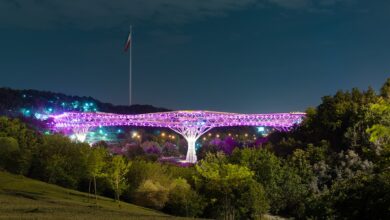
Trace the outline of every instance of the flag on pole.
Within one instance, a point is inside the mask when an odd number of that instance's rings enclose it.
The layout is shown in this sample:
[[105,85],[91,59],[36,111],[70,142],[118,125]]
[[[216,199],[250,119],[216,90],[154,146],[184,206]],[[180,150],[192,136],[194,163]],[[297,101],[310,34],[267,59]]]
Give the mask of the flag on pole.
[[124,50],[126,52],[127,52],[131,45],[131,32],[129,32],[128,38],[125,45]]

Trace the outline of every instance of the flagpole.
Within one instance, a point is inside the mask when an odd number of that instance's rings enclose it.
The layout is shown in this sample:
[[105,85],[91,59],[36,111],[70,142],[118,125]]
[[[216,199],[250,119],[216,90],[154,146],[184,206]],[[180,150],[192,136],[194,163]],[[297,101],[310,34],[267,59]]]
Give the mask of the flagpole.
[[132,104],[132,46],[133,42],[132,37],[132,25],[130,25],[130,40],[129,57],[129,106],[133,105]]

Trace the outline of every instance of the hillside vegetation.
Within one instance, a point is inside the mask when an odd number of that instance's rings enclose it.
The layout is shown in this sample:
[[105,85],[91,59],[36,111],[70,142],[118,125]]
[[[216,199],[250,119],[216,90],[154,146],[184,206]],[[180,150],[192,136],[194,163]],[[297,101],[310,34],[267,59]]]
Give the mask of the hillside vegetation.
[[22,176],[10,174],[5,172],[0,172],[0,219],[19,219],[23,218],[46,219],[123,219],[179,219],[166,215],[162,213],[127,203],[121,203],[121,208],[119,208],[117,203],[112,199],[104,197],[99,197],[99,202],[98,207],[95,206],[93,198],[89,199],[88,194],[73,190],[66,189],[58,186],[30,179]]

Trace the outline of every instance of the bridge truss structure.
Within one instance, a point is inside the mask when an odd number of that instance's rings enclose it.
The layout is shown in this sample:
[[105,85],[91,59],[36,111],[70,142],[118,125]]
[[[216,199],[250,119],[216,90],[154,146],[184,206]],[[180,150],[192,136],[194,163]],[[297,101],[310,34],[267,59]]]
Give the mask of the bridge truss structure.
[[197,158],[195,148],[196,141],[199,137],[213,128],[220,127],[253,126],[257,126],[272,127],[278,130],[288,130],[301,122],[305,116],[305,113],[285,113],[263,114],[242,114],[221,112],[205,111],[173,111],[169,112],[153,113],[131,115],[104,113],[88,113],[68,112],[58,115],[52,115],[53,121],[53,129],[57,131],[66,130],[71,130],[75,135],[79,141],[84,142],[86,138],[89,129],[94,127],[105,126],[124,126],[147,127],[160,127],[169,128],[181,135],[187,140],[188,148],[186,158],[186,162],[193,163],[197,163]]

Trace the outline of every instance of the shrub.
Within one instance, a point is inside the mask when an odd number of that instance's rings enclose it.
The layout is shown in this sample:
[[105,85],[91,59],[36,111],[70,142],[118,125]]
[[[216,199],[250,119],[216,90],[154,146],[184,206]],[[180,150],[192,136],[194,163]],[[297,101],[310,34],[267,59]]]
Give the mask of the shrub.
[[135,193],[135,203],[142,206],[158,209],[162,209],[165,205],[168,200],[169,190],[168,188],[161,185],[158,181],[154,181],[149,179],[147,179],[139,186]]

